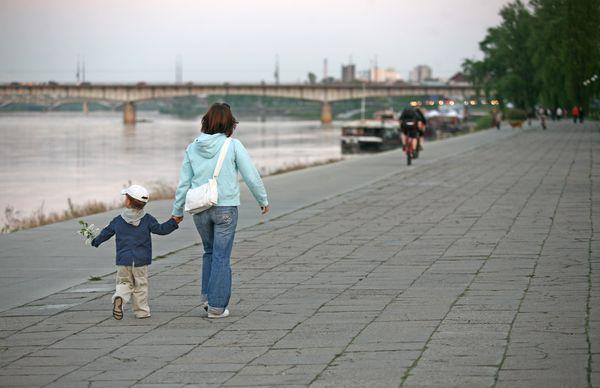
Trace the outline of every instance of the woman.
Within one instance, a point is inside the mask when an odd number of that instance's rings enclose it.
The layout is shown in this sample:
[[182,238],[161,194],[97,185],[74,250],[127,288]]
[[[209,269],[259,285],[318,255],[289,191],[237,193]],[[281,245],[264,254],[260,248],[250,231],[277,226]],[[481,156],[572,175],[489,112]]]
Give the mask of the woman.
[[[228,305],[231,293],[231,273],[230,258],[237,224],[239,199],[240,195],[238,176],[239,172],[260,206],[264,215],[270,211],[265,188],[259,173],[250,158],[246,149],[237,139],[233,139],[227,151],[218,179],[218,201],[216,205],[192,217],[201,237],[204,249],[201,284],[201,303],[207,312],[209,318],[223,318],[229,315]],[[229,105],[224,103],[214,103],[202,119],[201,135],[188,145],[182,165],[172,213],[177,222],[182,220],[185,198],[188,190],[206,184],[213,174],[221,147],[227,138],[232,136],[238,122],[233,116]]]

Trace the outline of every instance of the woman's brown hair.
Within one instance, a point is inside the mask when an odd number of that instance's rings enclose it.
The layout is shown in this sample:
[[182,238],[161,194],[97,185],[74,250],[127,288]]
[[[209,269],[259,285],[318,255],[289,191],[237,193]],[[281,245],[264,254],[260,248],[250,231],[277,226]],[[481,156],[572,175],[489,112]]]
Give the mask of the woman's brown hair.
[[214,103],[203,117],[201,121],[202,123],[201,132],[208,134],[224,133],[227,137],[231,136],[238,123],[238,122],[232,114],[230,106],[225,103]]

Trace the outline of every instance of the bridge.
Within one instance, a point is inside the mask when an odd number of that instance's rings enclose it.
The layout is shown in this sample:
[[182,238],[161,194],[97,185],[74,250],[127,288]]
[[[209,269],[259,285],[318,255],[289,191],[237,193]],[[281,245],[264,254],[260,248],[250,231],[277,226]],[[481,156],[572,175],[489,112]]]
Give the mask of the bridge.
[[196,95],[245,95],[288,98],[322,102],[321,121],[326,124],[332,121],[332,102],[373,97],[416,96],[444,96],[464,99],[474,95],[476,89],[467,85],[447,85],[435,86],[400,84],[394,85],[386,85],[369,83],[365,84],[233,84],[148,84],[144,83],[130,84],[38,84],[13,83],[11,84],[0,84],[0,105],[15,101],[32,101],[36,100],[53,101],[79,101],[84,103],[84,110],[88,101],[100,101],[123,104],[123,120],[125,124],[134,124],[136,120],[136,102],[150,100]]

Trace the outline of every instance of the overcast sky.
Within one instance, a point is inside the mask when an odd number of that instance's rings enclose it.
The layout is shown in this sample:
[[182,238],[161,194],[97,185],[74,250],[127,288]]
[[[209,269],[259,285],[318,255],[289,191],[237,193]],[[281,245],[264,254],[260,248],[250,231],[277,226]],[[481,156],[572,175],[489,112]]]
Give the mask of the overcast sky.
[[458,71],[464,58],[480,57],[478,43],[484,36],[487,28],[499,23],[498,13],[505,0],[188,0],[0,0],[0,82],[21,81],[45,81],[74,82],[77,56],[85,56],[87,80],[94,82],[128,81],[171,82],[175,81],[175,63],[177,55],[181,55],[184,81],[205,82],[274,81],[275,55],[279,56],[281,82],[304,81],[309,70],[322,77],[324,57],[328,59],[329,75],[340,77],[340,66],[352,59],[359,70],[367,69],[376,56],[379,67],[394,67],[405,79],[416,64],[427,64],[433,68],[434,77],[448,77]]

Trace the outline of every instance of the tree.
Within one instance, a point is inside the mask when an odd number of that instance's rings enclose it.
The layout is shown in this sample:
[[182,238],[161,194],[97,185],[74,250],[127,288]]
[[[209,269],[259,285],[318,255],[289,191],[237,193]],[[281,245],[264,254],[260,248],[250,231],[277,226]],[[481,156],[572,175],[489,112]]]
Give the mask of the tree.
[[585,86],[584,81],[600,73],[600,0],[531,0],[529,9],[521,0],[517,0],[503,7],[500,13],[502,20],[500,25],[488,29],[486,36],[480,43],[480,48],[485,57],[480,61],[464,60],[462,69],[477,89],[484,89],[487,95],[492,89],[501,97],[512,101],[517,107],[531,109],[540,101],[547,107],[582,105],[588,109],[593,87]]
[[561,105],[565,106],[580,105],[589,106],[590,93],[588,88],[584,85],[584,81],[600,71],[600,0],[532,0],[531,4],[536,15],[535,32],[532,39],[535,49],[534,61],[538,70],[536,75],[541,85],[541,98],[544,103],[551,106]]
[[316,84],[317,78],[317,77],[314,73],[310,72],[308,74],[308,80],[309,84],[313,85]]

